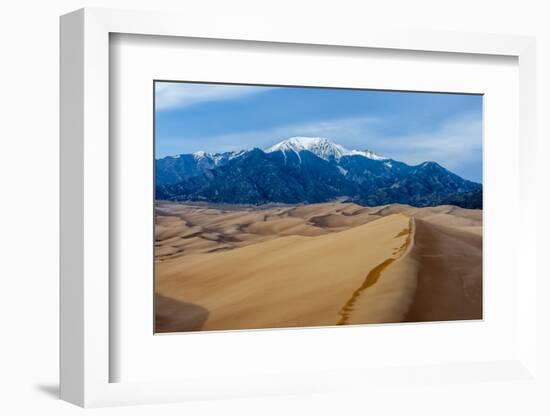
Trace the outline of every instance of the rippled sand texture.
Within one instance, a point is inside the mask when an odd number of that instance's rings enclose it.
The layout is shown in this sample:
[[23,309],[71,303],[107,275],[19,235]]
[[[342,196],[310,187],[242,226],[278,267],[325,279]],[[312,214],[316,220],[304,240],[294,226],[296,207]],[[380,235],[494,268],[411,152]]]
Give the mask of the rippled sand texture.
[[293,206],[250,207],[244,206],[210,206],[159,202],[156,209],[155,273],[156,277],[156,332],[293,327],[374,323],[482,319],[482,212],[449,206],[418,208],[402,205],[393,205],[370,208],[348,203],[334,203]]

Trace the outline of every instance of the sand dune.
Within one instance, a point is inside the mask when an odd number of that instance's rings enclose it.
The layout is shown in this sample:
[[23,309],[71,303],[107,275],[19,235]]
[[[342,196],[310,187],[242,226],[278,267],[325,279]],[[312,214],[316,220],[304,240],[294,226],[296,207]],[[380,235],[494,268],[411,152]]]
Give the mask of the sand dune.
[[[183,257],[171,262],[163,262],[158,265],[157,293],[175,300],[200,304],[211,313],[202,329],[228,329],[324,325],[335,324],[338,314],[356,288],[362,285],[365,273],[371,266],[382,262],[404,243],[406,236],[397,235],[409,225],[408,217],[398,214],[341,232],[317,237],[288,236],[224,252]],[[364,241],[377,240],[377,246],[365,249]]]
[[449,206],[418,208],[402,205],[366,207],[348,203],[333,203],[296,206],[212,206],[161,203],[157,205],[156,233],[156,312],[157,332],[202,330],[262,328],[481,318],[481,212]]

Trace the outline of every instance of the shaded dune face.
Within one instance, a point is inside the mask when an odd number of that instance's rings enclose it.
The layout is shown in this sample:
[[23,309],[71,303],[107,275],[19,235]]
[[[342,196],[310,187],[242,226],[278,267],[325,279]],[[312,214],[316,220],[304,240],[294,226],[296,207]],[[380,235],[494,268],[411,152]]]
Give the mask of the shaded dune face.
[[155,322],[156,332],[180,332],[200,330],[208,318],[210,312],[202,306],[173,299],[156,293],[155,298]]
[[172,203],[158,203],[156,213],[155,270],[156,307],[156,332],[179,332],[197,330],[219,330],[378,323],[431,321],[481,318],[482,269],[481,211],[447,206],[416,208],[405,205],[367,207],[346,203],[329,203],[294,206],[207,206]]
[[465,231],[435,224],[422,220],[416,220],[415,246],[411,254],[418,262],[417,287],[410,306],[403,320],[410,322],[441,320],[459,320],[482,319],[482,245],[481,236]]

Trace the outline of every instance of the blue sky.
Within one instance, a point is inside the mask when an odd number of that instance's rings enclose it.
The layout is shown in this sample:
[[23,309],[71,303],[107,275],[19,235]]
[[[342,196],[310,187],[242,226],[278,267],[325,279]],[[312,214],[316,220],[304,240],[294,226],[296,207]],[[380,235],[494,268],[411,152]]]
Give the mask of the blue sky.
[[305,136],[326,137],[350,149],[368,149],[387,157],[413,164],[433,160],[463,177],[478,182],[482,182],[482,97],[478,95],[444,94],[338,89],[205,84],[191,83],[155,82],[156,122],[156,158],[201,150],[214,153],[258,147],[264,149],[291,136]]

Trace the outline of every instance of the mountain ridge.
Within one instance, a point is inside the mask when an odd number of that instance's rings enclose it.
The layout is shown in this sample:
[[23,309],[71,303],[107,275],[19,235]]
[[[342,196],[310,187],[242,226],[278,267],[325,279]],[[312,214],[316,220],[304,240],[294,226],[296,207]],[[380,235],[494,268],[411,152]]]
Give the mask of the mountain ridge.
[[436,162],[427,161],[414,166],[379,155],[371,151],[350,150],[326,138],[292,137],[263,150],[258,148],[234,152],[216,153],[198,152],[167,157],[155,160],[156,180],[156,198],[179,201],[201,201],[221,203],[257,204],[274,203],[311,203],[326,202],[339,198],[346,198],[354,202],[369,206],[393,203],[403,203],[418,207],[439,205],[446,201],[452,201],[467,208],[481,208],[481,184],[466,180],[448,170]]

